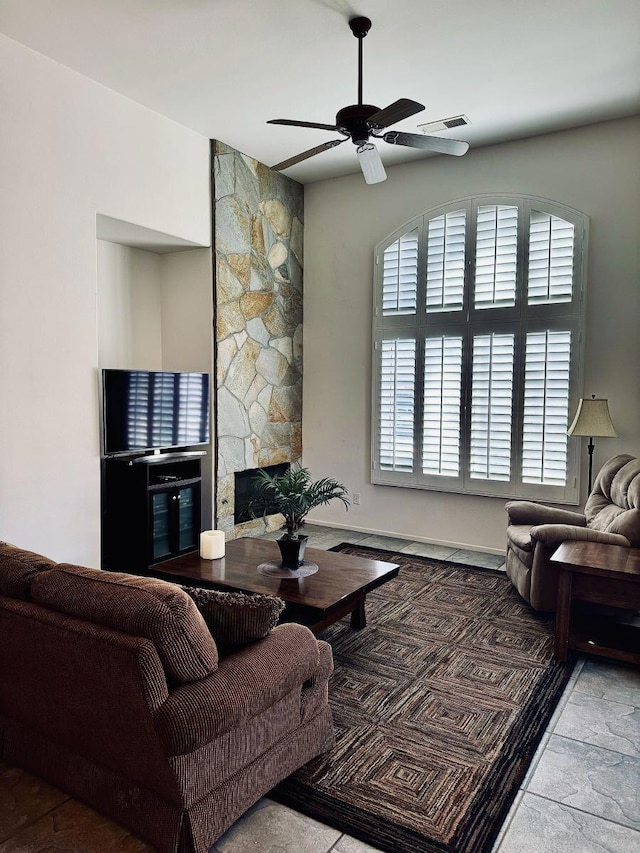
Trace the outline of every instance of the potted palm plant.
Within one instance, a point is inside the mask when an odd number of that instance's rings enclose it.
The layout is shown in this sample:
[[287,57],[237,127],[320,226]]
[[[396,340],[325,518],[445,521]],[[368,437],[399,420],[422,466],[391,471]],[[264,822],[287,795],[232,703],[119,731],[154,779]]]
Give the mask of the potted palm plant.
[[264,515],[280,513],[284,516],[284,526],[286,533],[277,540],[282,558],[282,567],[293,570],[299,568],[302,564],[308,536],[298,534],[307,514],[316,507],[326,504],[335,499],[342,501],[348,511],[350,504],[346,487],[331,478],[323,478],[314,482],[308,469],[301,467],[290,467],[285,473],[274,477],[264,470],[260,470],[254,479],[257,500],[263,508]]

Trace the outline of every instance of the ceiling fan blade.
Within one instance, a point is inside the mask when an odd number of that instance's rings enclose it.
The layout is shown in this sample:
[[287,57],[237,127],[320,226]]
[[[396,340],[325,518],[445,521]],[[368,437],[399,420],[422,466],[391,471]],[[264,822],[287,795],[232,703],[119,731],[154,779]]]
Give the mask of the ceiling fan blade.
[[376,146],[373,143],[367,142],[357,147],[357,154],[366,184],[373,184],[386,180],[386,173],[383,164]]
[[368,118],[368,124],[380,128],[384,128],[413,115],[425,109],[424,105],[409,99],[402,98],[375,113]]
[[399,145],[438,152],[458,156],[462,156],[467,152],[470,146],[467,142],[426,135],[390,131],[386,133],[381,137],[390,144]]
[[290,167],[311,157],[322,152],[338,145],[346,141],[346,138],[333,140],[315,147],[306,151],[287,160],[281,162],[271,167],[272,169],[280,171]]
[[271,124],[292,126],[313,128],[334,131],[338,129],[336,125],[332,125],[320,123],[281,119],[268,120],[267,123]]

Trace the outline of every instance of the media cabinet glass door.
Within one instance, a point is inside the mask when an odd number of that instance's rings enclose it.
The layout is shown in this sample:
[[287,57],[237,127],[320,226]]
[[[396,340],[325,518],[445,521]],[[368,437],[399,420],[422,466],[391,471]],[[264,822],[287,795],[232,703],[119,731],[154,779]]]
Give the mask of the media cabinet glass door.
[[156,492],[151,495],[151,514],[152,528],[151,547],[152,551],[151,558],[153,562],[171,557],[194,549],[198,543],[199,523],[199,510],[198,491],[193,484],[183,487]]

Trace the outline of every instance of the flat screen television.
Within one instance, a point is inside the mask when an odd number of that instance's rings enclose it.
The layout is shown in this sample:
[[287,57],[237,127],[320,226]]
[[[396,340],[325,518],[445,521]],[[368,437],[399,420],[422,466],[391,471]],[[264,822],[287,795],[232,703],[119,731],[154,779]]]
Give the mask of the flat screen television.
[[209,373],[102,369],[102,414],[103,454],[109,455],[192,446],[209,443],[210,438],[209,414],[210,402]]

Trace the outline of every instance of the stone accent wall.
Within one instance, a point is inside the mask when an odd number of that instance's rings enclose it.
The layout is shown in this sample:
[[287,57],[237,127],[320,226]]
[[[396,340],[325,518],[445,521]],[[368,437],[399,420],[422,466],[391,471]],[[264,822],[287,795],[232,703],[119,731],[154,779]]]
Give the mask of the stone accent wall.
[[[231,538],[266,529],[263,520],[234,525],[234,472],[299,460],[302,454],[302,285],[303,249],[303,186],[219,141],[212,141],[215,269],[216,431],[217,446],[216,523]],[[281,519],[277,515],[265,523],[268,529],[277,528]]]

